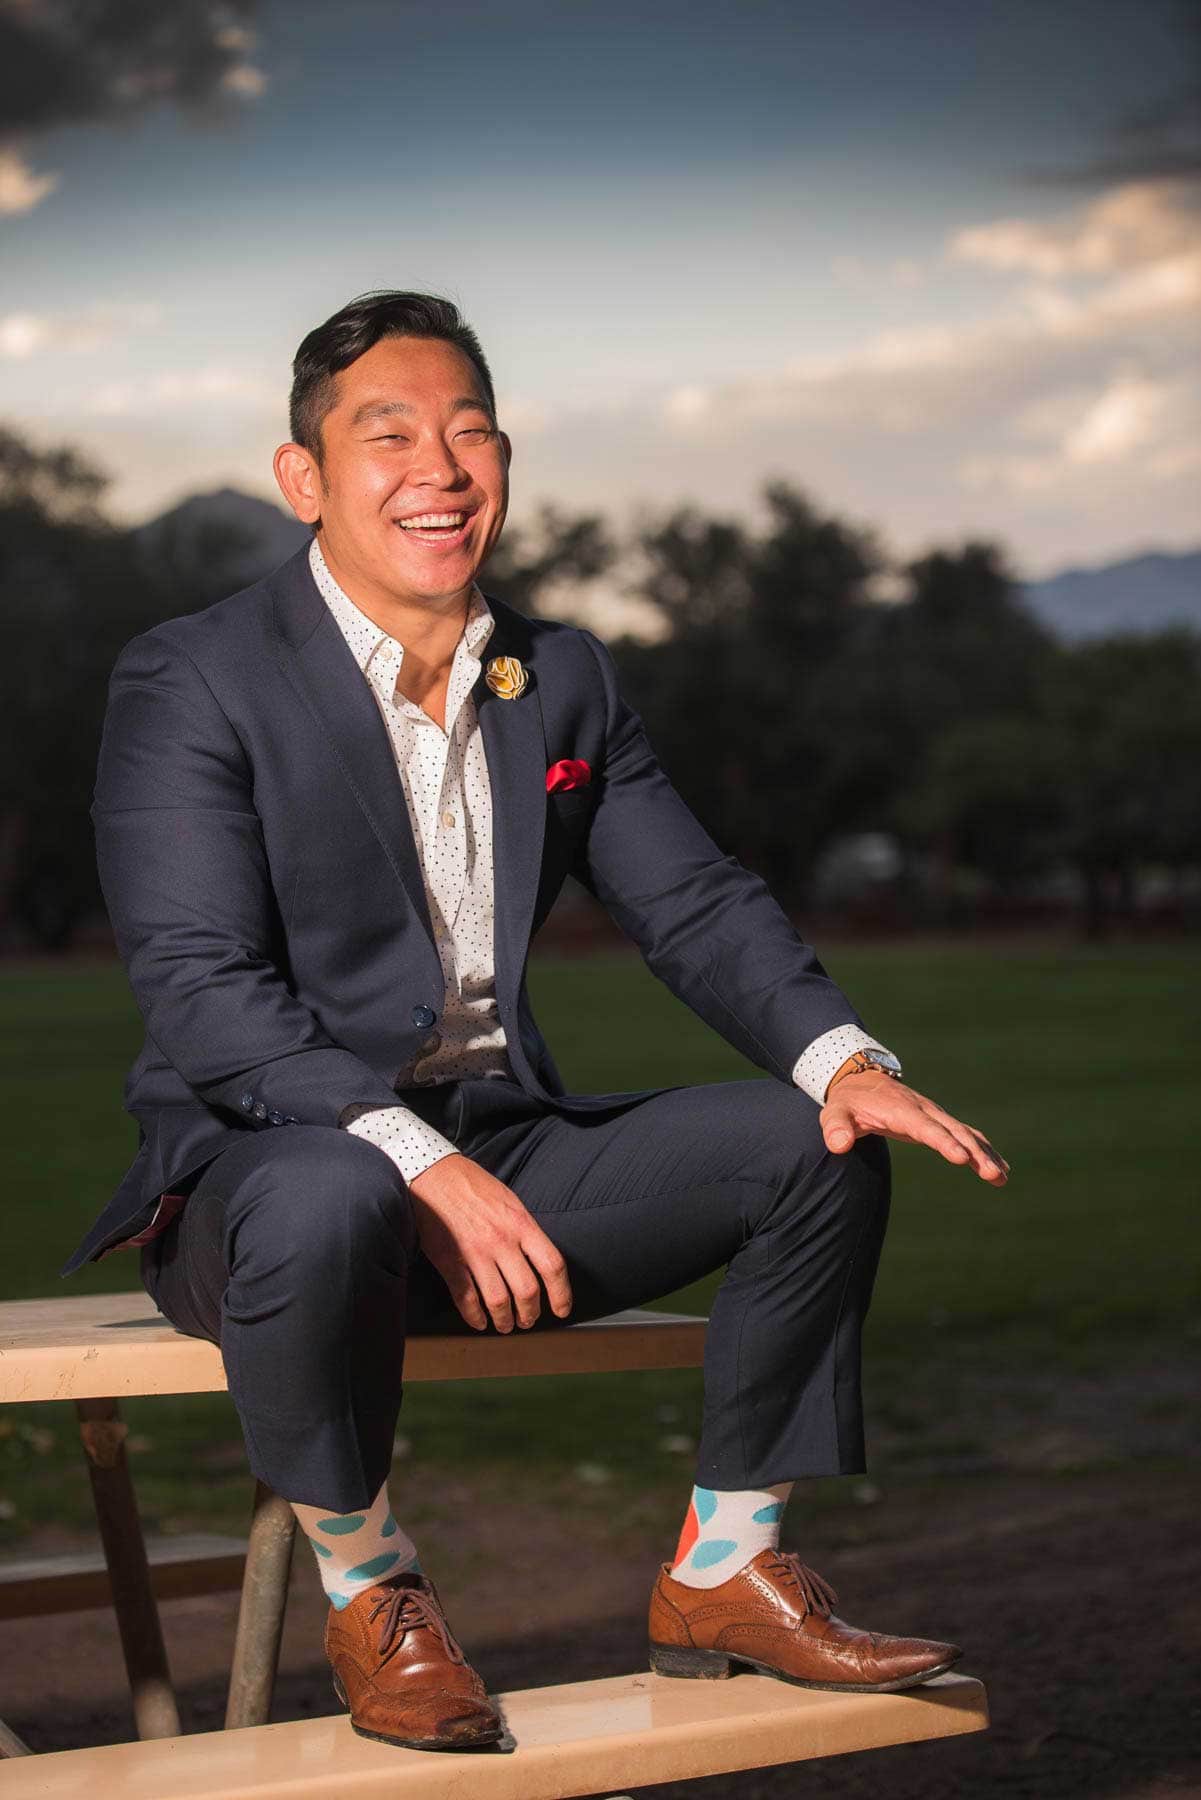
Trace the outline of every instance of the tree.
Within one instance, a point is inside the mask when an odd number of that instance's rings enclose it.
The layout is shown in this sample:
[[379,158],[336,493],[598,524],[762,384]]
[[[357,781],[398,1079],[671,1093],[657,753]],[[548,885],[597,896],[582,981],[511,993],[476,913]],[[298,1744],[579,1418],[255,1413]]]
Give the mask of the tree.
[[37,450],[0,428],[0,701],[8,727],[8,751],[0,766],[0,915],[15,914],[42,947],[59,948],[68,942],[79,917],[100,902],[89,810],[109,672],[121,644],[158,616],[158,598],[147,582],[129,539],[104,521],[99,505],[107,479],[70,448]]

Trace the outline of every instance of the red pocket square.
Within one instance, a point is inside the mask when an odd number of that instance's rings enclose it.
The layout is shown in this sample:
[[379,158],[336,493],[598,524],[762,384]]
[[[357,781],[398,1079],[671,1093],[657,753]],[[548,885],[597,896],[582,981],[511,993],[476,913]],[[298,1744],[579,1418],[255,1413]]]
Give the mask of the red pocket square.
[[591,781],[591,767],[584,759],[569,759],[558,760],[548,768],[546,776],[546,788],[548,793],[564,791],[588,785]]

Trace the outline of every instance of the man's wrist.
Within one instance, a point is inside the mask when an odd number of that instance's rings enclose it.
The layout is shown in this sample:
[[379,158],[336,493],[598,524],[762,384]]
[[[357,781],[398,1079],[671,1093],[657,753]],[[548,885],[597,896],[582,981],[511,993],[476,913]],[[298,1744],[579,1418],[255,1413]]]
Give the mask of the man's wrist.
[[826,1088],[827,1101],[835,1085],[842,1081],[870,1075],[883,1080],[900,1080],[902,1073],[899,1061],[889,1052],[873,1047],[866,1049],[858,1049],[849,1056],[831,1076]]

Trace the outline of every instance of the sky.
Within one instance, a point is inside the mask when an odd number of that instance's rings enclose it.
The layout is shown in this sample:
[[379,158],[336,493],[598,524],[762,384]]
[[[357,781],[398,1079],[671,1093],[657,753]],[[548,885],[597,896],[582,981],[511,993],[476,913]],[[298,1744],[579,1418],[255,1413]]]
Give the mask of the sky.
[[726,0],[516,0],[516,4],[134,0],[96,9],[96,34],[65,36],[66,0],[0,0],[0,304],[0,421],[40,445],[77,444],[110,474],[109,511],[131,522],[224,484],[276,499],[270,455],[284,437],[291,356],[304,333],[360,291],[414,287],[454,298],[481,336],[513,447],[511,518],[518,523],[541,504],[605,514],[621,529],[684,504],[755,523],[765,482],[783,478],[836,515],[873,528],[896,560],[971,537],[998,540],[1022,577],[1198,543],[1201,227],[1198,33],[1176,0],[1020,0],[964,6],[963,0]]

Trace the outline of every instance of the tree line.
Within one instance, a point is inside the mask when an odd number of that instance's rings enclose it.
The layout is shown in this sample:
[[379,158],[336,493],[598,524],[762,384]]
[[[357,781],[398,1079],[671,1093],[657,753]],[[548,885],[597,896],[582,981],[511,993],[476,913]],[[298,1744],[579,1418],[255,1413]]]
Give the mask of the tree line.
[[[972,923],[983,900],[1015,903],[1055,876],[1068,876],[1085,929],[1094,934],[1131,906],[1140,875],[1154,869],[1183,896],[1194,891],[1201,864],[1201,635],[1185,629],[1064,644],[1028,612],[1001,547],[978,541],[930,551],[900,570],[899,597],[878,598],[888,563],[874,532],[825,512],[785,481],[764,487],[764,523],[757,529],[682,506],[618,542],[602,518],[543,509],[532,527],[507,531],[484,574],[484,587],[528,612],[550,612],[573,586],[605,575],[655,610],[659,636],[609,639],[626,687],[672,780],[724,849],[761,874],[784,904],[802,914],[815,898],[815,874],[835,847],[868,833],[894,847],[895,861],[875,900],[881,922]],[[109,674],[121,645],[153,623],[215,601],[212,568],[223,560],[193,536],[179,553],[160,537],[153,553],[104,514],[105,475],[70,448],[42,451],[0,428],[0,679],[9,746],[0,769],[0,923],[7,937],[62,949],[100,905],[89,812]]]

